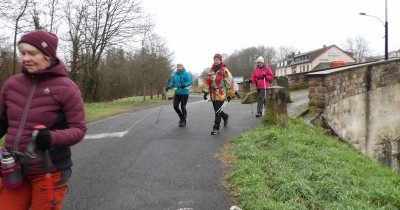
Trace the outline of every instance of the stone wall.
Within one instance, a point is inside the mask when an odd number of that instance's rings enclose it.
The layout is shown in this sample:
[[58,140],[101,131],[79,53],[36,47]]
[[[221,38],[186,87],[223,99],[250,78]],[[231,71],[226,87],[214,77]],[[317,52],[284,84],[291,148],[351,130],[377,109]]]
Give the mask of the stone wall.
[[291,75],[275,77],[271,85],[276,86],[276,85],[283,86],[280,84],[277,82],[283,78],[287,79],[287,81],[289,85],[290,90],[293,90],[304,89],[308,88],[308,78],[306,75],[310,72],[305,72],[303,73],[291,74]]
[[395,59],[391,60],[357,65],[318,72],[308,74],[309,94],[309,103],[310,109],[324,114],[328,124],[340,137],[350,143],[361,152],[372,157],[393,168],[394,170],[399,171],[400,148],[400,59]]

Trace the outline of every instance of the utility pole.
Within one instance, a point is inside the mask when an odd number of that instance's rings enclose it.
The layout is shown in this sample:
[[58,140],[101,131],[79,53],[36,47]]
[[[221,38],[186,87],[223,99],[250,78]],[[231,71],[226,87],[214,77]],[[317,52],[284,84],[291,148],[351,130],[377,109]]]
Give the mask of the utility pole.
[[385,0],[385,60],[388,60],[388,23],[387,16],[388,18],[387,13],[387,0]]
[[385,29],[385,60],[388,60],[388,23],[387,16],[388,18],[387,13],[387,0],[385,0],[385,23],[383,23],[383,21],[379,18],[375,16],[366,14],[367,13],[361,12],[359,13],[360,15],[373,17],[380,21],[384,27]]

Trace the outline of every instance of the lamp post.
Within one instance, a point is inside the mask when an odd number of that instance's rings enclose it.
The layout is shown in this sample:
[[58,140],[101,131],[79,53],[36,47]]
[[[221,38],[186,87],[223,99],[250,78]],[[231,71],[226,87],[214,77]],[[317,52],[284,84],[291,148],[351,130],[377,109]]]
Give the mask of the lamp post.
[[360,15],[373,17],[377,19],[381,22],[385,29],[385,60],[388,60],[388,29],[387,12],[387,0],[385,0],[385,23],[383,23],[383,21],[379,18],[375,16],[366,14],[367,13],[361,12],[359,13]]

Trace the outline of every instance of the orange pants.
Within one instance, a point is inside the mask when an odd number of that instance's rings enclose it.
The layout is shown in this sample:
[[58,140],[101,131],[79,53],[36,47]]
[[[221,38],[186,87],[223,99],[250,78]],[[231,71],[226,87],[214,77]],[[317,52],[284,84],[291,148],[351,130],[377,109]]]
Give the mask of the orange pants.
[[35,175],[28,175],[23,184],[19,189],[15,190],[10,190],[3,187],[0,181],[0,210],[28,210],[29,208],[32,210],[60,210],[64,196],[66,190],[67,182],[57,185],[56,186],[56,182],[60,180],[61,176],[61,172],[52,172],[52,178],[54,185],[54,191],[56,203],[54,207],[51,204],[49,199],[47,190],[45,174]]

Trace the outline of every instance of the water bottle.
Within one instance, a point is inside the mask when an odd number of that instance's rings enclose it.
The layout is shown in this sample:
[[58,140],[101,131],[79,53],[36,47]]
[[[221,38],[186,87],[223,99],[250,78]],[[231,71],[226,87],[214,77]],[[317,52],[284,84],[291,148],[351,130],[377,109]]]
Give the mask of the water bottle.
[[1,163],[2,184],[5,188],[12,190],[17,189],[22,186],[23,182],[23,178],[20,163],[15,161],[15,159],[12,155],[12,154],[8,152],[4,152],[2,156]]

